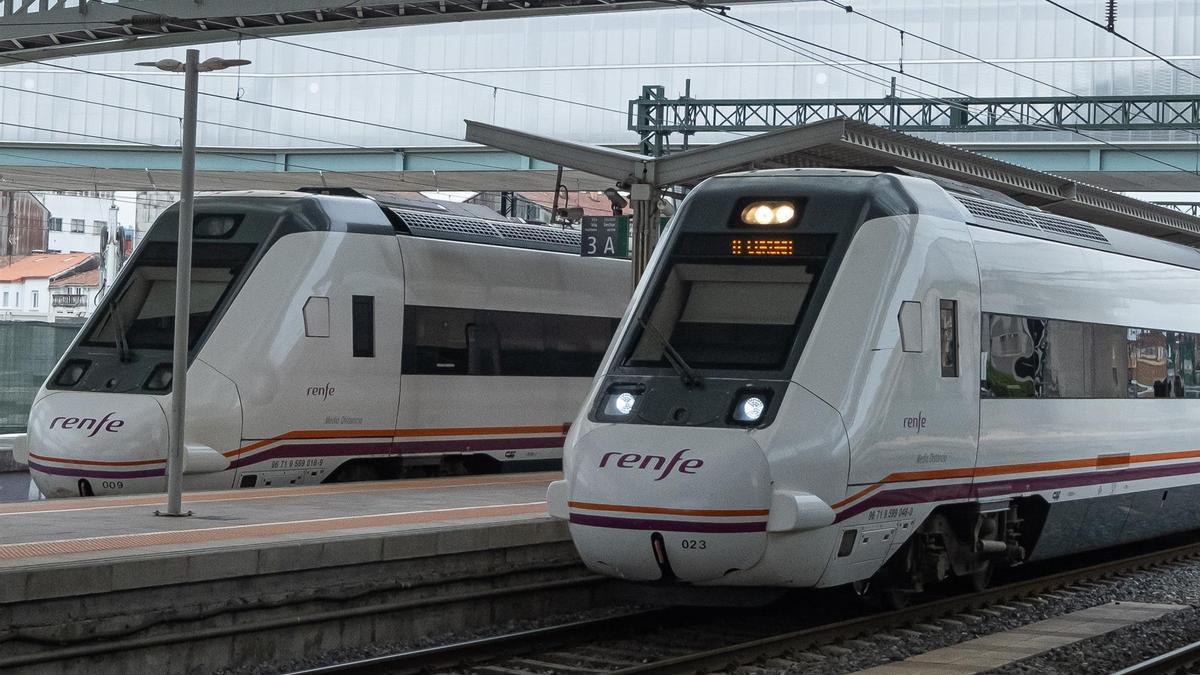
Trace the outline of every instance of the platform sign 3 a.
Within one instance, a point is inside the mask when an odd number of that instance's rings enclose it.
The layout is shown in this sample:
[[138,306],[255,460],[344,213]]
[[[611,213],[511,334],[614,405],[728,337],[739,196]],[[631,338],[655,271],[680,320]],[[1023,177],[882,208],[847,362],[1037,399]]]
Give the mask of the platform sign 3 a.
[[589,257],[629,258],[629,231],[630,220],[629,216],[586,216],[582,218],[580,256]]

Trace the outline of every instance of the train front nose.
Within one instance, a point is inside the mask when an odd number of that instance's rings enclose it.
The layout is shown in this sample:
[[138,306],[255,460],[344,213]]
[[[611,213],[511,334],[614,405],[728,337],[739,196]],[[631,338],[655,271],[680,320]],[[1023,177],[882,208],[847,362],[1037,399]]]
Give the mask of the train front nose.
[[32,479],[45,497],[63,497],[164,491],[168,429],[166,415],[156,399],[148,395],[53,392],[35,401],[31,409],[28,427],[29,439],[29,467]]
[[576,459],[568,502],[570,529],[583,560],[594,571],[633,580],[681,580],[694,583],[715,580],[732,571],[750,568],[758,561],[766,547],[768,513],[772,496],[767,459],[758,444],[745,432],[731,429],[675,429],[668,447],[655,442],[665,435],[640,433],[636,426],[602,427],[580,438],[575,447]]

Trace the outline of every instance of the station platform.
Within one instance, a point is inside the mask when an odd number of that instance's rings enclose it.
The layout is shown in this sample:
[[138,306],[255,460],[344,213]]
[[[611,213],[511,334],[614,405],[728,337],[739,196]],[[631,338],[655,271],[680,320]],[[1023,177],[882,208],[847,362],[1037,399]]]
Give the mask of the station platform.
[[[107,497],[0,504],[0,672],[94,672],[97,657],[118,668],[121,649],[144,651],[149,640],[158,652],[148,663],[169,664],[184,650],[190,661],[216,666],[278,658],[277,650],[297,633],[296,613],[323,612],[324,634],[340,635],[343,643],[360,644],[376,639],[386,621],[389,635],[462,629],[510,612],[541,613],[546,607],[512,606],[512,592],[589,577],[575,554],[564,524],[546,515],[545,491],[558,472],[545,472],[191,493],[184,496],[184,509],[195,513],[187,518],[158,517],[153,512],[165,506],[165,495]],[[592,603],[591,588],[583,588],[568,611]],[[422,609],[436,596],[460,609]],[[184,627],[199,637],[171,647]],[[379,614],[378,603],[408,609]],[[480,614],[484,596],[494,605]]]
[[[336,484],[304,487],[216,491],[185,494],[182,507],[194,514],[185,518],[156,517],[155,510],[165,508],[165,495],[102,497],[0,504],[0,602],[32,599],[30,594],[41,595],[26,583],[15,583],[14,573],[33,575],[49,566],[87,563],[89,590],[95,590],[104,565],[132,559],[154,559],[219,551],[245,569],[251,556],[237,555],[237,551],[264,551],[263,560],[255,560],[258,573],[269,572],[266,551],[278,549],[279,545],[348,538],[378,542],[378,550],[369,557],[386,560],[402,542],[406,553],[413,553],[414,541],[405,534],[487,523],[502,530],[505,523],[546,519],[545,494],[547,485],[561,475],[555,472]],[[135,583],[184,580],[182,567],[172,572],[172,565],[146,565],[148,574],[138,573]],[[59,574],[51,589],[66,593],[74,586]]]

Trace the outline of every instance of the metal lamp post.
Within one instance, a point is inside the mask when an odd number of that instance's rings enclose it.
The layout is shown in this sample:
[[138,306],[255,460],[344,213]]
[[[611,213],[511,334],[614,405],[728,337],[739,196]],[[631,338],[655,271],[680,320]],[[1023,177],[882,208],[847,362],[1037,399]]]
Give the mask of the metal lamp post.
[[189,336],[193,216],[194,208],[195,145],[199,73],[250,64],[249,60],[212,58],[199,63],[199,50],[188,49],[184,63],[174,59],[163,59],[156,62],[138,62],[138,66],[152,66],[164,71],[185,73],[185,98],[182,140],[181,187],[178,234],[174,332],[173,343],[170,443],[167,465],[167,482],[168,498],[166,511],[155,511],[158,516],[189,516],[191,512],[182,512],[182,480],[186,449],[184,444],[188,342]]

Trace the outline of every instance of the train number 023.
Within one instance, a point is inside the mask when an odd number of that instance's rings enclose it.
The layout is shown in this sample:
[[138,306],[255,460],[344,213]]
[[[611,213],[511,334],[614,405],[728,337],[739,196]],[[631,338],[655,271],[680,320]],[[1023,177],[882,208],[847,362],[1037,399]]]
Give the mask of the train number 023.
[[683,549],[706,549],[706,540],[685,539],[680,542]]

